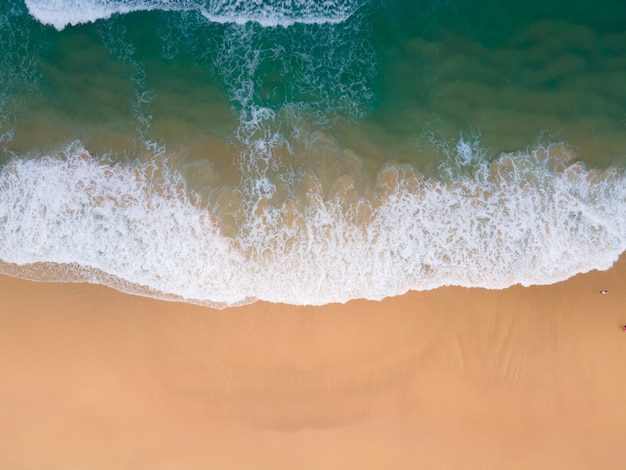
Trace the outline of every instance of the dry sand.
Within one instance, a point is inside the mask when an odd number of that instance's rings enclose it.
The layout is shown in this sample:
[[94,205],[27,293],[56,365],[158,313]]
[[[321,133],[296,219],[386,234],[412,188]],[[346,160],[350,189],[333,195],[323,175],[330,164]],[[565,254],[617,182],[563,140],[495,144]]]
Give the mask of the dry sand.
[[557,285],[492,291],[445,288],[376,302],[358,301],[321,308],[301,308],[263,303],[221,311],[128,296],[103,287],[78,284],[36,283],[0,276],[0,469],[418,469],[611,469],[625,468],[626,404],[626,335],[620,328],[626,321],[626,256],[611,271],[584,274]]

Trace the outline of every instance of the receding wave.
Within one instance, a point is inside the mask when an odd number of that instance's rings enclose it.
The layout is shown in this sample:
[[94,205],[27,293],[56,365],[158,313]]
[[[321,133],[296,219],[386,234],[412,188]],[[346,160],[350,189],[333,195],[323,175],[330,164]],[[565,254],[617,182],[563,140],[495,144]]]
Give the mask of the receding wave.
[[137,11],[163,10],[170,11],[185,11],[196,10],[212,22],[241,24],[253,22],[266,26],[290,26],[296,23],[341,23],[349,17],[360,7],[356,0],[326,0],[322,2],[307,0],[282,0],[266,1],[228,0],[53,0],[25,0],[30,14],[43,24],[51,25],[60,31],[68,26],[93,22],[109,18],[115,14],[124,14]]
[[11,162],[0,170],[0,270],[13,275],[48,280],[101,282],[131,293],[220,307],[260,300],[301,305],[317,305],[359,298],[378,299],[412,290],[425,290],[447,285],[490,288],[553,283],[592,269],[608,269],[626,247],[626,172],[616,169],[593,169],[573,160],[572,150],[558,143],[528,151],[502,154],[494,162],[483,158],[476,146],[460,141],[436,178],[426,178],[410,166],[388,165],[379,172],[373,194],[368,196],[356,192],[353,175],[345,174],[334,183],[334,192],[322,191],[320,181],[310,174],[293,175],[289,196],[274,200],[261,196],[253,205],[243,193],[247,186],[214,189],[232,197],[224,206],[189,190],[185,177],[156,160],[124,165],[93,157],[77,143],[60,155]]

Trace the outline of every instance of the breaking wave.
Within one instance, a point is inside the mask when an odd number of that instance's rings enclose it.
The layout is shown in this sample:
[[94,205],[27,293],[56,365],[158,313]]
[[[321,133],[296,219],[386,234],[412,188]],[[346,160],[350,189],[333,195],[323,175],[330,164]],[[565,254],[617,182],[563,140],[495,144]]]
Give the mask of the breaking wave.
[[[321,191],[322,183],[311,175],[292,176],[290,196],[280,199],[256,194],[256,205],[243,195],[234,198],[227,212],[190,191],[183,175],[156,161],[126,165],[91,156],[77,143],[63,154],[9,163],[0,171],[0,255],[3,272],[30,278],[104,283],[127,292],[220,307],[262,300],[300,305],[319,305],[358,298],[379,299],[413,290],[425,290],[447,285],[501,289],[512,285],[550,284],[593,269],[608,269],[626,248],[626,172],[617,169],[595,170],[572,160],[572,151],[559,143],[524,152],[506,153],[490,163],[476,146],[461,140],[441,166],[441,178],[425,178],[409,166],[387,166],[379,172],[374,193],[370,198],[356,192],[353,175],[344,175],[334,183],[335,192]],[[249,185],[243,184],[230,194],[242,193]],[[235,220],[226,231],[227,219]]]
[[305,0],[276,0],[270,1],[222,0],[26,0],[26,4],[31,15],[41,23],[54,26],[59,31],[68,26],[93,22],[102,19],[107,19],[116,14],[126,14],[131,12],[159,10],[172,11],[198,11],[211,22],[243,24],[253,22],[268,27],[282,26],[287,27],[297,23],[312,24],[341,23],[351,16],[361,5],[355,0],[327,0],[320,2]]

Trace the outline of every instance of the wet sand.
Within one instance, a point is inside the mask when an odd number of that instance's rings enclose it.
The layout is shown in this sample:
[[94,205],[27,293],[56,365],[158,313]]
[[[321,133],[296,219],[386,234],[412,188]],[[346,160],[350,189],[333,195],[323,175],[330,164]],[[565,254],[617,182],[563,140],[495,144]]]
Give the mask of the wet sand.
[[453,288],[410,294],[380,302],[357,301],[317,309],[260,303],[221,311],[130,296],[100,286],[31,282],[0,276],[0,469],[245,469],[381,469],[434,469],[619,468],[623,466],[623,437],[626,433],[626,334],[620,330],[626,322],[626,256],[610,270],[585,274],[552,286],[516,287],[501,291]]

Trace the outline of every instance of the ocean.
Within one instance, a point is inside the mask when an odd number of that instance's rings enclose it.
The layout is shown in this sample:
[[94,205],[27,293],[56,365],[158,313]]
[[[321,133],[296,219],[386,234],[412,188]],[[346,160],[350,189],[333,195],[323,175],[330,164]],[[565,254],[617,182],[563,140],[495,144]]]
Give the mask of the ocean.
[[589,270],[607,270],[626,249],[626,22],[622,0],[530,0],[523,2],[470,0],[6,0],[0,6],[0,273],[34,280],[101,283],[132,294],[222,308],[261,300],[299,305],[320,305],[360,298],[376,299],[449,285],[501,289],[513,285],[551,284]]

